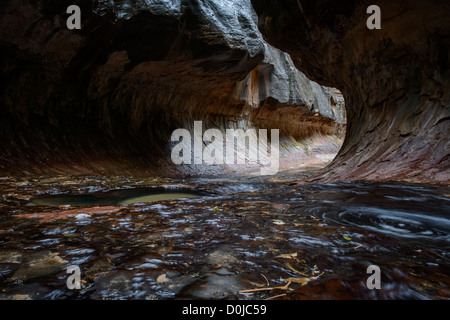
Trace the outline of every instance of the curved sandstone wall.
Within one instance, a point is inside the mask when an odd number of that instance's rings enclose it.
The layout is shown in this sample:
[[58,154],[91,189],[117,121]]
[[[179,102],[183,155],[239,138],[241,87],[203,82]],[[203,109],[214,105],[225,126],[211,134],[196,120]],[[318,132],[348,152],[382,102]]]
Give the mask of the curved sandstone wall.
[[[58,0],[42,1],[8,0],[0,3],[0,172],[7,174],[43,174],[47,173],[100,174],[167,174],[174,171],[170,161],[170,134],[174,129],[191,125],[195,119],[219,126],[234,120],[247,118],[262,126],[277,127],[283,123],[283,133],[301,138],[309,135],[333,133],[342,126],[342,108],[339,103],[339,94],[312,82],[294,68],[288,56],[267,45],[258,29],[258,18],[249,1],[186,1],[64,1]],[[77,3],[81,9],[82,30],[67,30],[67,6]],[[253,76],[262,68],[270,68],[263,73],[268,83],[260,86],[261,78]],[[269,90],[260,96],[260,87]]]
[[[277,1],[265,0],[251,0],[259,16],[259,26],[267,41],[276,47],[290,53],[296,66],[312,79],[324,85],[337,87],[345,97],[348,123],[345,142],[337,157],[327,170],[313,181],[353,180],[358,179],[385,180],[396,179],[423,182],[448,184],[450,161],[450,21],[449,17],[450,5],[449,1],[388,0],[384,1],[284,0]],[[369,16],[366,12],[369,5],[378,5],[381,10],[381,30],[369,30],[365,24]]]

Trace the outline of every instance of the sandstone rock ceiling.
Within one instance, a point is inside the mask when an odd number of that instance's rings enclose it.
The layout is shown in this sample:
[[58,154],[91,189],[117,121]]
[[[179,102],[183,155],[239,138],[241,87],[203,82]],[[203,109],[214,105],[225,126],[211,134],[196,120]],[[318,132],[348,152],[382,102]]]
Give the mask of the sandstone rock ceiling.
[[[383,29],[369,31],[365,26],[368,1],[298,1],[294,0],[210,1],[190,0],[168,1],[78,1],[83,13],[81,30],[70,31],[65,27],[66,9],[73,1],[41,0],[29,1],[10,0],[0,3],[0,97],[0,171],[12,174],[37,173],[118,173],[146,174],[171,171],[166,142],[174,129],[194,120],[203,119],[213,124],[240,117],[246,109],[260,123],[268,126],[280,107],[292,110],[278,121],[285,123],[285,133],[300,136],[335,132],[345,120],[329,99],[334,93],[290,69],[291,58],[274,48],[289,52],[296,66],[310,78],[325,86],[338,88],[345,96],[348,126],[344,147],[328,170],[317,179],[322,181],[367,179],[384,180],[395,179],[448,184],[449,152],[449,64],[450,4],[445,1],[373,1],[383,7]],[[320,91],[312,98],[305,93],[313,86]],[[262,80],[268,71],[273,76],[269,86]],[[264,100],[266,109],[254,108]],[[320,117],[311,116],[318,110]]]
[[[259,18],[259,26],[268,41],[273,45],[290,53],[297,67],[313,79],[324,85],[334,86],[341,90],[345,97],[348,123],[345,142],[338,156],[333,162],[329,170],[317,179],[323,181],[365,179],[383,180],[396,179],[449,184],[450,65],[450,20],[448,16],[450,5],[449,1],[341,1],[251,0]],[[377,4],[382,10],[382,30],[369,30],[366,26],[367,6]]]

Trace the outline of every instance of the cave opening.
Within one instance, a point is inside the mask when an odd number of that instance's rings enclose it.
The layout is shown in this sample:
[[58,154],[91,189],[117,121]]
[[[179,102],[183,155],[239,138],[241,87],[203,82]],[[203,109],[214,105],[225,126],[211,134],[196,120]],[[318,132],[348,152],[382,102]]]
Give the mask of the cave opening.
[[[377,1],[382,13],[381,29],[367,30],[366,23],[368,1],[227,0],[195,1],[78,1],[82,15],[80,29],[66,29],[66,1],[36,1],[14,0],[0,5],[2,28],[0,40],[0,299],[440,299],[449,297],[450,218],[449,179],[450,35],[449,6],[441,1]],[[72,290],[66,284],[68,266],[80,267],[83,281],[78,290]],[[373,290],[367,284],[367,270],[374,268],[382,273],[381,289]],[[261,174],[266,166],[277,168],[269,174]]]

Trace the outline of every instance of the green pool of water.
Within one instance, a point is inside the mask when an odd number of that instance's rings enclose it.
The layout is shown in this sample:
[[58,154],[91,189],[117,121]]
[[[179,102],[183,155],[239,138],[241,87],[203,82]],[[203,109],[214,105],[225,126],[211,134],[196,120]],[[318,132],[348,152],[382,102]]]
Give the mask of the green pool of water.
[[32,199],[27,205],[30,206],[61,206],[65,205],[78,206],[105,205],[128,205],[138,203],[147,203],[160,201],[181,199],[188,198],[196,198],[202,196],[203,194],[199,192],[187,189],[179,189],[146,188],[142,189],[135,189],[115,190],[107,192],[103,192],[83,194],[40,196]]
[[195,198],[200,196],[188,193],[164,193],[162,194],[156,194],[146,195],[128,199],[121,202],[120,203],[120,204],[125,205],[137,203],[142,203],[159,201],[170,200],[174,200],[184,198]]

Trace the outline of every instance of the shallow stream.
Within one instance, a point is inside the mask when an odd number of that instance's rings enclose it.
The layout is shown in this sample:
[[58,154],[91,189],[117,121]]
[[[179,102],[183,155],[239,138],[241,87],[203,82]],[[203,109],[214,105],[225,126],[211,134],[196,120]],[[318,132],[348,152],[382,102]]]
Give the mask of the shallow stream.
[[[450,189],[445,187],[398,183],[352,182],[306,185],[297,184],[284,175],[271,180],[258,177],[229,177],[196,178],[176,181],[141,180],[118,177],[61,177],[56,179],[22,180],[5,179],[1,180],[2,201],[0,209],[0,298],[12,299],[250,299],[450,299]],[[81,272],[82,290],[68,290],[66,283],[67,277],[66,268],[71,265],[79,265]],[[381,274],[381,290],[372,290],[367,287],[367,268],[372,265],[380,266]],[[154,199],[148,188],[159,188],[159,195],[174,195],[169,199]],[[72,202],[80,197],[88,197],[81,202]],[[105,202],[98,201],[99,194]]]

